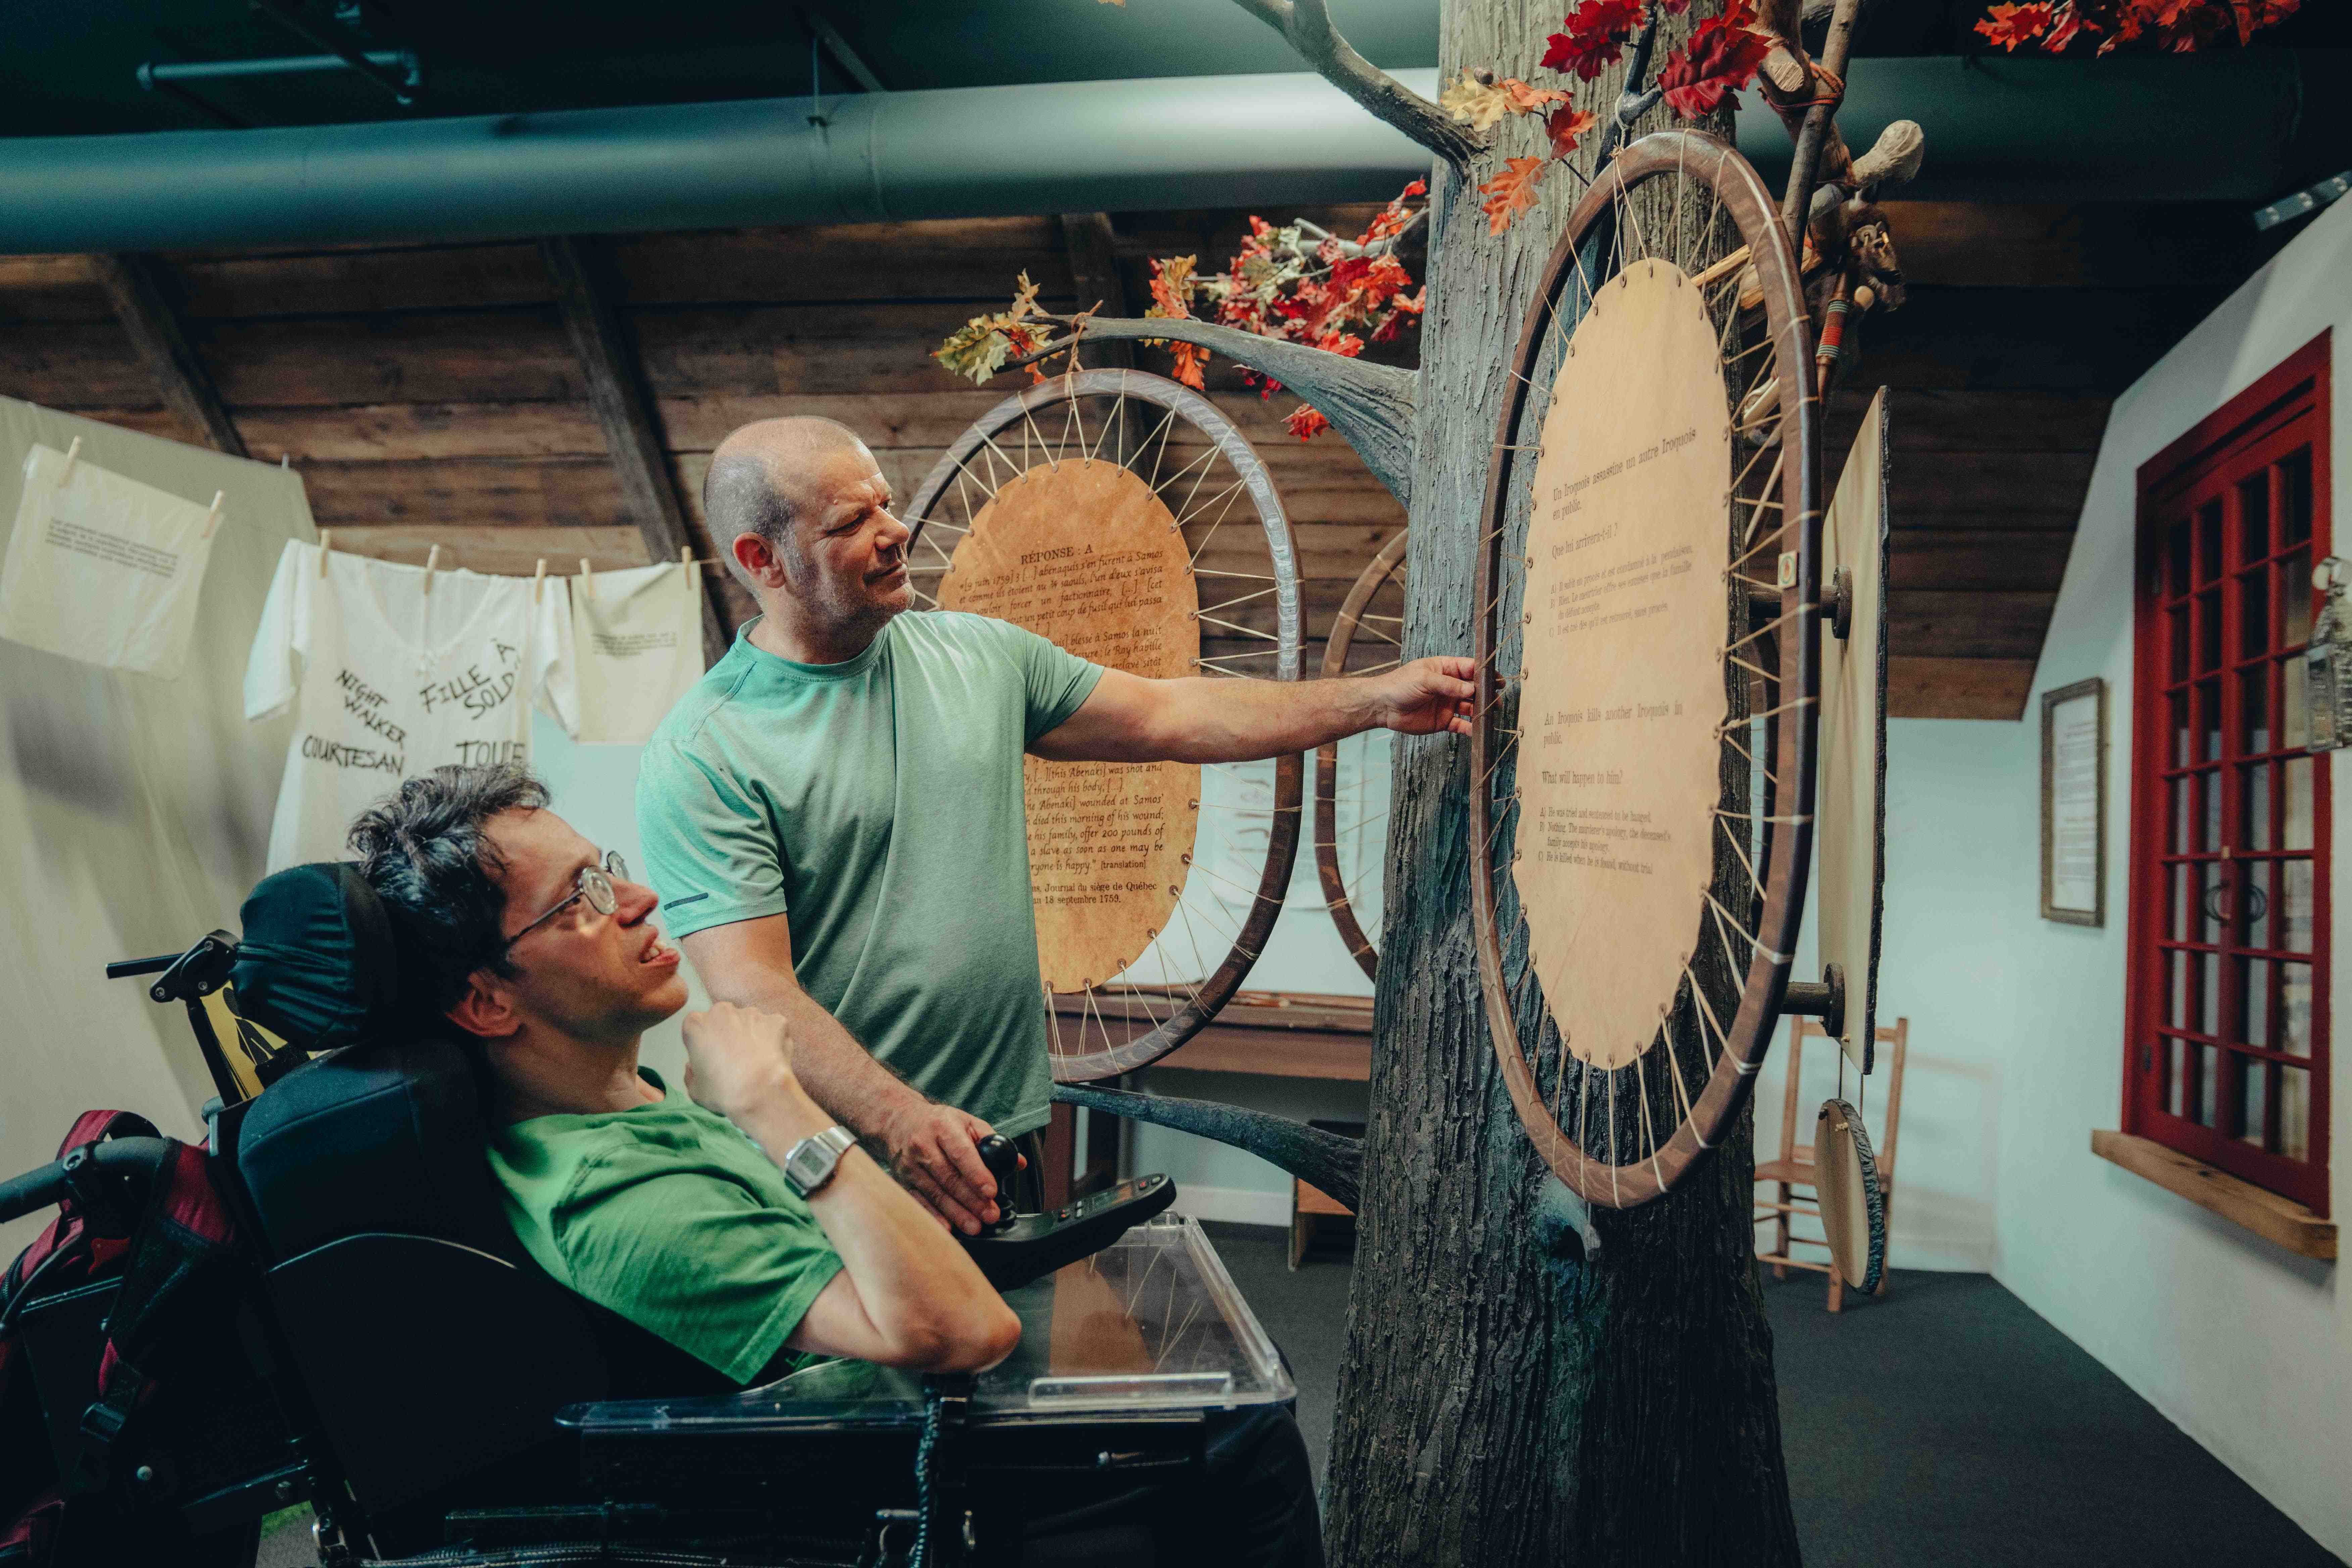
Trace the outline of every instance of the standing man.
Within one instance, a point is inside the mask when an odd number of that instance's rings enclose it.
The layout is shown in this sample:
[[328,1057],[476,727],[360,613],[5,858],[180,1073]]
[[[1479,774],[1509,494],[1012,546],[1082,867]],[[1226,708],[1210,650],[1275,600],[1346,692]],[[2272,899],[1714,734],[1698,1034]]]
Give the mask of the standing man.
[[646,752],[636,801],[641,840],[671,926],[714,996],[788,1018],[797,1074],[819,1105],[886,1152],[898,1177],[943,1220],[971,1233],[994,1217],[997,1192],[974,1147],[992,1128],[1019,1140],[1048,1121],[1051,1083],[1024,814],[1023,752],[1068,761],[1233,763],[1296,752],[1378,726],[1406,733],[1467,732],[1475,689],[1468,658],[1421,658],[1379,677],[1293,683],[1205,678],[1152,680],[1092,664],[1013,624],[964,613],[908,611],[905,528],[873,456],[852,430],[826,418],[797,417],[745,426],[719,446],[704,483],[709,527],[762,612],[658,728]]

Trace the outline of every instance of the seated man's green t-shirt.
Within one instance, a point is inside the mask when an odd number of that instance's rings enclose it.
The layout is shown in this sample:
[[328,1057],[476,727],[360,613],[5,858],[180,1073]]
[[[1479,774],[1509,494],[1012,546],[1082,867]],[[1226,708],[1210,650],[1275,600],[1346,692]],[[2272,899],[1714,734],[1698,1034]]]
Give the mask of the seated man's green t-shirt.
[[665,1098],[623,1110],[541,1116],[500,1128],[488,1142],[489,1165],[505,1191],[506,1217],[530,1255],[558,1282],[658,1335],[740,1383],[749,1383],[780,1352],[819,1293],[844,1267],[804,1200],[793,1192],[772,1160],[731,1124],[641,1069]]
[[1018,1137],[1049,1120],[1051,1079],[1031,887],[1024,791],[1024,752],[1075,713],[1095,689],[1102,668],[1010,622],[958,612],[908,612],[893,618],[858,657],[832,666],[793,663],[752,645],[748,623],[730,651],[666,717],[644,752],[635,805],[648,880],[664,899],[660,920],[673,936],[777,913],[788,914],[798,984],[883,1063],[922,1092]]

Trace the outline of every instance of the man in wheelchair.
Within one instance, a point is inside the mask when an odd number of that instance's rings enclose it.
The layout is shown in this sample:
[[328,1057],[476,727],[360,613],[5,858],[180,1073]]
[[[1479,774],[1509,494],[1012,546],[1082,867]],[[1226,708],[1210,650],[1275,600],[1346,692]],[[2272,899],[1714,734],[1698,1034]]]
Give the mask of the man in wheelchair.
[[[123,1134],[0,1186],[0,1220],[54,1205],[120,1212],[130,1274],[58,1291],[13,1285],[0,1311],[0,1415],[7,1415],[8,1330],[21,1331],[72,1527],[15,1552],[0,1516],[0,1565],[170,1561],[199,1568],[242,1568],[264,1511],[309,1498],[329,1567],[428,1552],[436,1563],[614,1562],[786,1563],[1188,1562],[1209,1552],[1241,1563],[1320,1564],[1320,1535],[1305,1448],[1286,1405],[1269,1400],[984,1411],[971,1377],[1015,1352],[1050,1371],[1068,1333],[1102,1329],[1097,1298],[1065,1318],[1059,1277],[1000,1297],[962,1242],[844,1136],[799,1087],[781,1020],[726,1005],[687,1020],[688,1081],[670,1087],[637,1065],[643,1032],[686,1005],[677,958],[653,924],[656,898],[547,809],[545,791],[518,769],[444,770],[409,783],[353,826],[358,861],[280,871],[254,889],[237,942],[219,931],[166,970],[154,999],[185,1001],[202,1040],[224,979],[242,1013],[293,1045],[238,1090],[207,1043],[219,1083],[196,1183],[223,1218],[200,1288],[129,1309],[149,1222],[131,1217],[198,1151]],[[91,1467],[90,1420],[131,1316],[180,1321],[131,1347],[156,1393]],[[103,1489],[75,1499],[76,1475],[104,1471]]]

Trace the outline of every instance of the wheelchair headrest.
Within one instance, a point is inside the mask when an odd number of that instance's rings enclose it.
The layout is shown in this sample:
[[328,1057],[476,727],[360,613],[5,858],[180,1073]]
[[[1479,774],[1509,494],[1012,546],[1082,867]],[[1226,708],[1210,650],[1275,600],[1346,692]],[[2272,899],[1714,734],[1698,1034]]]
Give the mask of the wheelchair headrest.
[[319,863],[295,867],[271,875],[256,886],[242,909],[243,932],[231,978],[241,1013],[308,1052],[321,1053],[374,1037],[396,1025],[414,1021],[403,1013],[397,944],[390,917],[372,888],[351,863]]

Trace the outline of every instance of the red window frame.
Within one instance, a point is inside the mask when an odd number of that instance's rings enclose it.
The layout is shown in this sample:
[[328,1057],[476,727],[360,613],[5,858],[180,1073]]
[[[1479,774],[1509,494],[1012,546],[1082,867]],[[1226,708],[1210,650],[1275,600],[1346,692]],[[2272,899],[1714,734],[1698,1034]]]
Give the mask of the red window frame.
[[[2138,469],[2124,1128],[2328,1215],[2330,876],[2329,755],[2306,755],[2298,719],[2304,652],[2317,608],[2309,566],[2330,553],[2329,405],[2330,333],[2323,332]],[[2285,538],[2307,490],[2308,542]],[[2300,1137],[2289,1107],[2301,1099]]]

